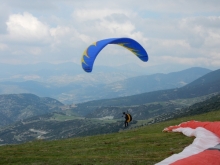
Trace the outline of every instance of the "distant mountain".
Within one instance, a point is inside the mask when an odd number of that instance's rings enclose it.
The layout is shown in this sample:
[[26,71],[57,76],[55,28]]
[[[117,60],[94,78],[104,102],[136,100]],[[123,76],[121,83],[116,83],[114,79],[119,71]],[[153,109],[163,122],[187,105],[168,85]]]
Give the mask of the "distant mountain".
[[26,118],[34,116],[48,113],[53,112],[58,112],[62,110],[60,107],[64,105],[60,102],[54,99],[50,98],[42,98],[32,94],[7,94],[3,95],[0,95],[0,126],[2,126],[10,124],[17,121],[22,120]]
[[[170,89],[174,88],[181,87],[208,73],[212,71],[210,70],[196,67],[194,68],[190,68],[182,71],[165,74],[144,75],[136,77],[128,78],[117,82],[93,85],[89,84],[88,85],[84,84],[78,84],[76,89],[73,87],[77,85],[72,83],[72,90],[71,88],[65,93],[68,97],[68,99],[72,99],[72,103],[78,103],[92,100],[96,100],[112,98],[127,96],[153,91],[159,90]],[[110,76],[109,78],[114,77],[118,74]],[[61,98],[55,97],[56,99],[61,100]],[[71,102],[66,101],[66,103],[71,103]],[[102,82],[102,80],[99,81]]]
[[[72,83],[81,79],[84,77],[88,78],[92,76],[89,75],[91,75],[97,78],[98,75],[104,73],[106,77],[108,74],[117,73],[121,74],[121,76],[126,78],[131,77],[137,76],[138,75],[149,74],[149,73],[145,71],[143,72],[144,69],[141,67],[135,71],[129,70],[123,70],[119,68],[106,66],[96,66],[93,71],[93,72],[89,74],[84,72],[81,66],[81,65],[72,62],[68,62],[66,63],[57,64],[45,63],[30,64],[24,65],[1,64],[0,77],[0,82],[8,81],[13,82],[19,82],[31,80],[41,82],[48,83],[52,83],[61,85],[69,83]],[[111,77],[111,81],[107,79],[106,81],[110,81],[111,82],[115,81],[115,77]],[[62,80],[65,76],[66,80]],[[105,82],[105,78],[101,80]],[[93,83],[94,80],[89,81]]]
[[33,64],[20,65],[4,64],[0,64],[2,69],[0,71],[0,77],[1,77],[0,81],[20,81],[31,80],[35,80],[37,79],[38,81],[45,80],[49,77],[66,74],[71,75],[77,75],[83,73],[83,72],[79,65],[74,63],[68,62],[70,63],[58,64],[43,63]]
[[[106,71],[102,73],[88,74],[89,73],[75,75],[73,74],[64,74],[70,72],[71,64],[67,64],[66,69],[65,66],[60,64],[56,68],[55,70],[52,70],[52,66],[49,65],[45,68],[40,69],[39,65],[31,72],[27,70],[28,73],[32,73],[32,78],[36,77],[36,80],[20,81],[6,81],[0,82],[0,94],[31,93],[35,94],[41,97],[51,97],[56,99],[66,104],[78,103],[93,100],[105,99],[132,95],[147,92],[166,89],[170,89],[174,88],[181,87],[210,72],[209,69],[194,67],[196,68],[190,68],[182,71],[166,74],[162,74],[144,75],[136,77],[128,78],[132,75],[137,75],[137,73],[128,72],[120,72],[120,70],[115,69],[111,70],[111,68],[107,69],[105,68]],[[15,77],[22,77],[21,75],[19,76],[12,76]],[[39,79],[38,81],[37,76]]]
[[14,120],[12,120],[8,117],[2,113],[0,111],[0,127],[3,126],[8,125],[14,122],[12,121]]
[[99,96],[102,96],[103,98],[107,98],[124,96],[128,96],[141,93],[154,91],[167,89],[178,88],[188,84],[200,77],[212,71],[204,68],[194,67],[182,71],[169,73],[170,74],[164,74],[160,73],[151,75],[146,75],[130,78],[124,80],[109,84],[105,85],[102,89],[96,91],[100,91]]
[[215,71],[214,71],[207,74],[187,85],[180,88],[179,88],[149,92],[137,95],[108,99],[93,101],[77,104],[77,106],[73,111],[77,112],[84,115],[89,113],[96,109],[97,107],[120,106],[129,106],[140,105],[155,102],[159,102],[173,100],[180,99],[193,98],[202,96],[214,93],[220,92],[220,69]]

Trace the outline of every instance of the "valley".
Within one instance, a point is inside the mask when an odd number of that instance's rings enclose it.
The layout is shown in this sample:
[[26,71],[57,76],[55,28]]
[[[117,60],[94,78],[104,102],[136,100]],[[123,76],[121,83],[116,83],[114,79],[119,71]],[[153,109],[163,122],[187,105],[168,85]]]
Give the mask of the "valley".
[[54,99],[46,97],[40,97],[33,94],[10,94],[0,95],[0,116],[2,117],[0,131],[0,145],[17,144],[29,142],[36,140],[54,140],[99,135],[103,134],[116,133],[124,130],[123,125],[124,120],[122,117],[122,112],[128,112],[132,115],[133,120],[127,129],[133,129],[173,119],[186,116],[205,113],[211,111],[219,110],[219,104],[218,100],[219,96],[220,88],[219,84],[220,80],[220,70],[216,70],[205,75],[182,87],[171,89],[167,89],[143,93],[137,95],[127,96],[110,99],[105,99],[85,102],[74,104],[66,105]]

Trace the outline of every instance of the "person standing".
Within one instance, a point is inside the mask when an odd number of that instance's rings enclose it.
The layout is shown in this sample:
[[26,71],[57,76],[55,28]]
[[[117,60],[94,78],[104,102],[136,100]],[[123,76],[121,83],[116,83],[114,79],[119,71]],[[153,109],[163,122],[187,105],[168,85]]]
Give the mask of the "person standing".
[[125,119],[124,126],[127,127],[129,122],[133,119],[132,118],[130,114],[128,113],[123,112],[124,117]]

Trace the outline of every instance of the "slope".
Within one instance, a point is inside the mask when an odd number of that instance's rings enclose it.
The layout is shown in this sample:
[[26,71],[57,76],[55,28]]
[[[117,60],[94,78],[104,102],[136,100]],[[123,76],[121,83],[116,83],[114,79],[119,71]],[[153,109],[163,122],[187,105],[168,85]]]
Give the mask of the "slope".
[[129,164],[152,165],[171,155],[181,151],[192,142],[194,138],[189,138],[177,133],[163,133],[162,131],[165,127],[178,124],[184,121],[194,120],[203,121],[214,121],[219,120],[220,110],[217,111],[206,113],[205,114],[176,119],[160,123],[150,125],[117,133],[94,136],[90,136],[79,138],[75,138],[63,140],[58,140],[46,142],[42,140],[35,141],[19,145],[13,145],[1,146],[0,155],[0,164],[44,164],[51,165],[84,164],[93,164],[102,165],[100,164],[110,165]]
[[192,116],[194,115],[206,113],[212,111],[219,110],[220,108],[220,94],[216,94],[218,95],[213,95],[212,97],[208,99],[194,104],[186,108],[179,109],[172,112],[166,113],[162,113],[153,119],[154,123],[163,121],[168,120],[175,118],[183,117],[188,116]]

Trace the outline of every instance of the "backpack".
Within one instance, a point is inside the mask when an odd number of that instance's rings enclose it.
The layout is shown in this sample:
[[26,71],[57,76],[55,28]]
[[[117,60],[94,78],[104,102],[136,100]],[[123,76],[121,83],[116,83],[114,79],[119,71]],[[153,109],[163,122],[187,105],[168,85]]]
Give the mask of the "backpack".
[[128,112],[127,114],[128,118],[127,122],[131,122],[132,121],[132,117]]

